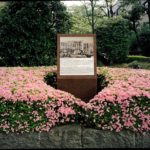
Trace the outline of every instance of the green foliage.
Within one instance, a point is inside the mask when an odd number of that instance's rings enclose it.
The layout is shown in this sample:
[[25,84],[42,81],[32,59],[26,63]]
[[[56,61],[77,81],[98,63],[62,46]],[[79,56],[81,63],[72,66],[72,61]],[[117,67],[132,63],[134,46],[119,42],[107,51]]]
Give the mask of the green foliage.
[[138,34],[137,33],[138,37],[138,41],[136,36],[135,34],[131,34],[130,40],[131,38],[130,50],[130,54],[133,55],[139,55],[150,56],[150,51],[149,53],[150,45],[150,29],[148,24],[146,23],[144,23],[141,27],[141,28],[137,30]]
[[73,24],[70,30],[70,34],[71,33],[75,34],[74,33],[80,34],[91,33],[91,26],[89,24],[88,20],[86,16],[86,12],[85,11],[84,6],[80,5],[82,6],[73,6],[69,9],[71,10],[70,13],[72,24]]
[[131,32],[129,39],[130,39],[129,53],[131,55],[141,55],[141,49],[139,47],[139,42],[138,44],[137,38],[134,32]]
[[14,1],[12,2],[7,2],[7,5],[1,10],[0,27],[1,25],[0,32],[0,42],[1,44],[0,49],[1,49],[0,53],[1,65],[12,66],[31,66],[48,65],[55,64],[56,58],[56,33],[64,33],[68,31],[71,25],[69,20],[69,16],[66,11],[66,7],[59,1],[35,1],[37,2],[27,1],[29,2],[22,1],[20,2]]
[[54,72],[49,72],[49,73],[45,75],[44,80],[46,83],[47,84],[55,88],[57,88],[57,74]]
[[[149,43],[150,36],[149,35],[150,15],[148,9],[149,11],[149,0],[143,0],[142,2],[138,0],[128,1],[130,0],[124,1],[126,0],[121,0],[123,1],[129,3],[127,4],[131,4],[132,8],[129,12],[128,10],[128,15],[125,15],[124,18],[128,19],[129,23],[129,26],[132,31],[134,31],[135,35],[136,36],[132,35],[131,44],[131,48],[130,46],[131,52],[130,54],[136,55],[138,54],[142,55],[149,56],[149,52],[148,51],[149,47],[150,47],[148,43]],[[148,18],[149,24],[149,26],[147,23],[147,27],[145,26],[142,30],[143,33],[140,33],[140,28],[142,24],[143,21],[139,21],[141,20],[143,15],[145,15],[146,13]],[[145,29],[149,29],[146,32],[145,31],[144,33]]]
[[129,14],[127,18],[132,22],[136,22],[140,20],[141,16],[144,12],[144,7],[142,5],[136,4],[135,6],[134,4],[131,11],[129,11]]
[[144,24],[139,35],[139,39],[141,44],[142,54],[145,56],[150,56],[150,30],[149,25],[148,27],[145,23],[145,26]]
[[150,70],[150,63],[148,62],[138,62],[139,66],[140,64],[141,69],[145,69]]
[[[24,101],[25,102],[19,102],[19,101],[15,103],[11,101],[8,101],[4,102],[0,100],[0,114],[4,114],[2,115],[0,115],[0,125],[4,125],[6,122],[7,120],[7,124],[9,124],[12,128],[10,129],[14,132],[22,132],[26,131],[27,132],[35,130],[37,128],[47,122],[48,119],[47,118],[45,114],[45,109],[40,101],[39,102],[35,102],[31,105]],[[0,132],[6,132],[6,133],[10,131],[9,126],[8,128],[6,127],[4,131],[4,128],[0,127]],[[34,112],[37,112],[37,114],[32,113]]]
[[96,29],[97,38],[97,42],[98,60],[99,58],[99,57],[102,53],[105,54],[105,55],[108,60],[110,64],[116,63],[120,63],[125,61],[127,57],[129,48],[129,33],[128,26],[126,20],[122,19],[118,17],[119,18],[113,18],[105,19],[103,20],[103,24]]
[[[122,117],[124,112],[123,112],[122,108],[118,102],[115,103],[115,104],[111,102],[106,100],[107,101],[105,101],[101,103],[106,103],[105,107],[103,108],[105,113],[103,114],[105,115],[96,115],[94,114],[91,119],[93,119],[93,121],[90,121],[95,123],[95,125],[92,125],[98,128],[100,128],[104,129],[103,127],[108,125],[113,124],[118,121],[116,120],[117,119],[112,117],[112,116],[117,114],[118,115],[120,119],[120,123],[123,123],[124,121],[123,117]],[[145,97],[132,97],[133,101],[130,101],[129,104],[128,108],[128,112],[125,113],[132,115],[136,118],[136,121],[134,121],[133,126],[133,127],[130,126],[130,128],[123,125],[122,127],[123,129],[127,129],[132,130],[132,128],[135,128],[137,129],[137,127],[142,125],[142,121],[139,117],[134,114],[135,103],[137,108],[138,107],[141,108],[141,111],[144,111],[145,107],[148,107],[149,105],[149,98]],[[147,108],[145,114],[149,114],[150,112]],[[100,111],[103,109],[99,108],[99,112]]]
[[[134,1],[132,2],[136,4],[132,5],[132,9],[128,12],[128,15],[125,15],[124,18],[128,19],[129,26],[130,30],[134,31],[136,39],[135,41],[134,35],[132,41],[131,39],[132,44],[131,46],[131,50],[135,51],[133,52],[136,52],[131,54],[137,54],[138,48],[138,46],[139,48],[141,44],[139,39],[138,30],[139,25],[140,27],[140,22],[139,22],[141,18],[141,17],[144,13],[145,9],[144,6],[138,3],[135,2],[137,1]],[[137,49],[135,50],[132,49]]]
[[144,69],[146,69],[150,70],[150,57],[147,57],[139,55],[129,55],[127,59],[126,63],[112,65],[111,67],[127,68]]
[[97,60],[97,66],[99,67],[103,67],[104,65],[104,64],[101,60]]
[[103,74],[97,74],[97,92],[98,92],[105,88],[105,86],[106,88],[109,82],[106,80],[106,76],[103,72]]
[[137,62],[136,60],[128,64],[128,67],[136,69],[140,69],[142,67],[138,64],[138,60]]

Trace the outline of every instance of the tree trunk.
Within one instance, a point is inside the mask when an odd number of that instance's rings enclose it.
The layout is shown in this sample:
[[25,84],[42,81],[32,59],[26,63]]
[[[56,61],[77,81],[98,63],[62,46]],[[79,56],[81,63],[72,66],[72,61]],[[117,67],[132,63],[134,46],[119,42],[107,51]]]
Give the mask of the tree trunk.
[[110,5],[110,14],[112,18],[114,14],[113,13],[113,7],[114,6]]
[[91,4],[92,14],[92,33],[94,34],[95,27],[94,22],[94,7],[93,0],[91,0]]
[[109,9],[108,2],[109,1],[105,0],[106,4],[107,9],[106,7],[107,10],[107,16],[110,17],[110,13]]

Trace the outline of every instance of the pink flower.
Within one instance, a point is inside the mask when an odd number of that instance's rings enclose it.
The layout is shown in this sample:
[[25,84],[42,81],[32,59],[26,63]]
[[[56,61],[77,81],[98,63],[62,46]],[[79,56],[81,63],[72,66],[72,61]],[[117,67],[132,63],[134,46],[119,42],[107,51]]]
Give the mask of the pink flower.
[[[120,68],[109,68],[107,67],[97,68],[98,72],[106,74],[106,79],[109,83],[107,87],[106,87],[96,95],[87,103],[83,102],[82,100],[77,98],[73,95],[67,92],[57,90],[50,86],[45,83],[43,79],[45,74],[57,70],[57,66],[51,67],[13,67],[12,68],[6,67],[1,67],[0,72],[0,94],[1,102],[11,101],[16,104],[19,101],[24,101],[31,107],[34,102],[39,103],[39,107],[43,107],[45,110],[45,114],[47,118],[47,122],[32,130],[43,131],[48,131],[54,126],[58,123],[71,122],[75,121],[71,115],[82,115],[87,117],[91,117],[96,125],[104,129],[113,129],[117,132],[121,131],[122,127],[130,128],[134,131],[149,131],[150,121],[149,113],[148,112],[149,108],[150,90],[150,70],[140,70]],[[7,122],[0,124],[0,128],[7,130],[18,131],[28,127],[28,123],[26,121],[23,125],[16,121],[19,126],[15,129]],[[36,121],[42,120],[37,111],[33,111],[30,119]],[[99,123],[105,118],[112,115],[107,122],[104,126]],[[7,118],[9,115],[9,113],[2,113],[1,116]],[[140,123],[137,128],[134,127],[136,121],[139,121]],[[138,105],[146,98],[144,106]],[[18,116],[22,117],[23,114],[19,113]],[[81,110],[84,110],[84,115],[83,112]],[[49,102],[47,101],[49,98]],[[137,106],[137,102],[139,103]]]
[[73,109],[68,107],[69,108],[65,107],[60,107],[58,110],[58,112],[66,116],[71,115],[75,115],[76,114],[74,110]]

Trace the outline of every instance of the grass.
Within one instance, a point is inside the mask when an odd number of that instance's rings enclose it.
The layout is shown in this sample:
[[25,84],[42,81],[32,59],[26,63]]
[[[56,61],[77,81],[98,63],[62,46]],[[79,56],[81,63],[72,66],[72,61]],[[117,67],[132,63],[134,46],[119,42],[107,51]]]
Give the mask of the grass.
[[132,61],[145,62],[149,62],[150,64],[150,57],[143,56],[139,55],[129,55],[127,59],[127,63],[134,62]]
[[[130,68],[139,69],[137,68],[141,69],[145,69],[150,70],[150,63],[146,62],[141,62],[135,61],[130,63],[126,63],[111,65],[110,67],[124,68]],[[136,66],[137,66],[137,67],[136,68]]]
[[[141,69],[145,69],[150,70],[150,57],[135,55],[129,55],[127,59],[127,62],[126,63],[122,63],[118,64],[108,65],[110,67],[124,68],[128,68]],[[103,62],[98,61],[98,66],[101,67],[105,65],[102,63]]]

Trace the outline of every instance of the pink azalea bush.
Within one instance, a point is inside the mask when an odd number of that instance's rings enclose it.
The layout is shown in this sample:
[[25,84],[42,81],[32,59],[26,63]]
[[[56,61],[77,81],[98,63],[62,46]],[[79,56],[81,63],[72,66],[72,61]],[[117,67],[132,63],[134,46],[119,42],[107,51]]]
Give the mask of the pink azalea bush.
[[26,68],[17,67],[13,68],[1,68],[0,71],[0,131],[3,131],[7,133],[11,131],[14,132],[44,131],[48,131],[57,124],[69,122],[74,122],[78,121],[78,112],[80,115],[80,110],[86,108],[86,103],[76,98],[72,95],[66,92],[61,91],[53,88],[49,86],[44,82],[43,78],[46,73],[55,71],[56,67],[52,67]]
[[130,129],[134,131],[138,131],[142,132],[150,130],[150,102],[149,104],[150,96],[150,71],[144,70],[125,69],[109,68],[98,68],[98,73],[105,75],[108,82],[108,86],[106,87],[87,103],[75,97],[71,94],[63,91],[57,90],[48,85],[44,81],[44,77],[47,73],[52,72],[56,72],[57,69],[55,65],[54,67],[12,67],[1,67],[0,70],[0,131],[8,133],[11,132],[17,132],[42,131],[49,131],[52,127],[60,124],[71,123],[79,123],[87,126],[99,128],[105,130],[114,130],[118,132],[124,129]]
[[91,105],[95,114],[95,118],[94,116],[93,121],[98,128],[105,129],[114,130],[114,128],[117,133],[123,129],[130,129],[134,131],[140,131],[138,132],[149,131],[150,129],[150,71],[142,70],[127,69],[111,68],[102,68],[104,69],[99,71],[104,72],[109,72],[106,76],[109,81],[109,85],[100,92],[89,102]]

